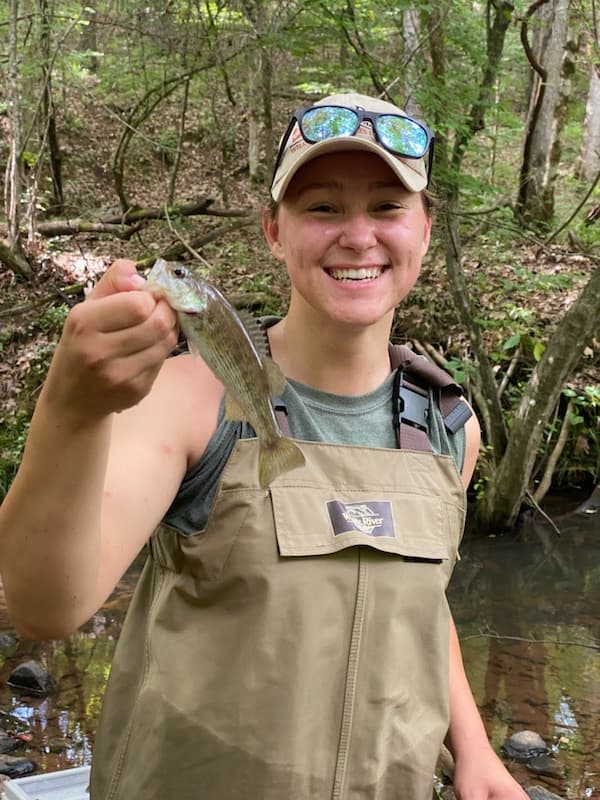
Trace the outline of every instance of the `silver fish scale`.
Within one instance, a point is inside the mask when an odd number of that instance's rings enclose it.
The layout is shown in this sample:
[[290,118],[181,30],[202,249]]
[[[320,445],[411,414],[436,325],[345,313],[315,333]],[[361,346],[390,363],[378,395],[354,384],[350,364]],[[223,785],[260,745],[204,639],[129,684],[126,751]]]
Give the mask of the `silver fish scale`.
[[208,302],[203,313],[197,315],[181,314],[182,329],[200,351],[204,359],[240,407],[257,434],[268,441],[279,435],[276,420],[270,401],[270,391],[264,368],[251,338],[231,307],[218,292],[209,287]]

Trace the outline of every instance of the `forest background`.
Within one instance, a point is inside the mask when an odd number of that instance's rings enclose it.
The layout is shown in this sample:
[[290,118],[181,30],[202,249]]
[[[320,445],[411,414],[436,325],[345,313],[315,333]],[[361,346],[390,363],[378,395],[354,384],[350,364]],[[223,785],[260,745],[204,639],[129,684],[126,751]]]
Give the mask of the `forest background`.
[[289,291],[280,267],[269,256],[258,225],[277,145],[291,111],[331,92],[356,91],[388,98],[436,130],[434,175],[435,235],[421,281],[397,314],[394,337],[447,367],[463,385],[482,422],[484,441],[472,492],[474,518],[485,532],[509,529],[528,506],[538,509],[549,489],[592,491],[600,471],[600,268],[600,8],[595,0],[401,2],[397,0],[166,0],[146,4],[132,0],[93,0],[86,4],[56,0],[11,0],[0,8],[0,158],[5,161],[3,214],[0,224],[0,500],[15,476],[34,403],[66,315],[114,258],[128,256],[145,269],[158,257],[188,259],[237,304],[259,313],[281,313]]

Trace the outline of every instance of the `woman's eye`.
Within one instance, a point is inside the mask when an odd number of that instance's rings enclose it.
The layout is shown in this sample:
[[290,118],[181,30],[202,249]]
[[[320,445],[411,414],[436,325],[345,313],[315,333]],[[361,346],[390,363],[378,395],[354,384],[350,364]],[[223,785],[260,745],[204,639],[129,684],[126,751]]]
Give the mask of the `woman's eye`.
[[319,203],[311,206],[309,210],[313,212],[322,213],[334,213],[335,209],[332,205],[325,203]]

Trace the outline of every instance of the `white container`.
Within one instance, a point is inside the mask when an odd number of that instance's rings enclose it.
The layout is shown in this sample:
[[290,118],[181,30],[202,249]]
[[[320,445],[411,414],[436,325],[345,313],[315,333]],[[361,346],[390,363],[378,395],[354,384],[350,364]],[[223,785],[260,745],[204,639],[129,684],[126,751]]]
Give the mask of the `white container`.
[[89,800],[89,793],[88,789],[90,772],[90,766],[84,766],[51,773],[41,774],[7,781],[4,786],[3,796],[4,800]]

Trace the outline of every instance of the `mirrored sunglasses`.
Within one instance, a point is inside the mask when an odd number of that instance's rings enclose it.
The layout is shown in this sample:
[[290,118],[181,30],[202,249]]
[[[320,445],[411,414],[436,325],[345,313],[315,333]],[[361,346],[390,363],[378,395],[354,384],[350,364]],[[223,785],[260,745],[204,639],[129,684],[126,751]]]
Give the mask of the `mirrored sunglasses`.
[[429,154],[427,166],[427,184],[429,184],[433,155],[434,132],[423,123],[410,117],[391,113],[378,113],[336,105],[324,105],[304,108],[295,110],[287,130],[282,138],[273,173],[274,178],[296,121],[305,141],[311,145],[329,139],[356,135],[362,123],[366,120],[371,124],[375,139],[387,150],[397,156],[410,159],[420,159]]

